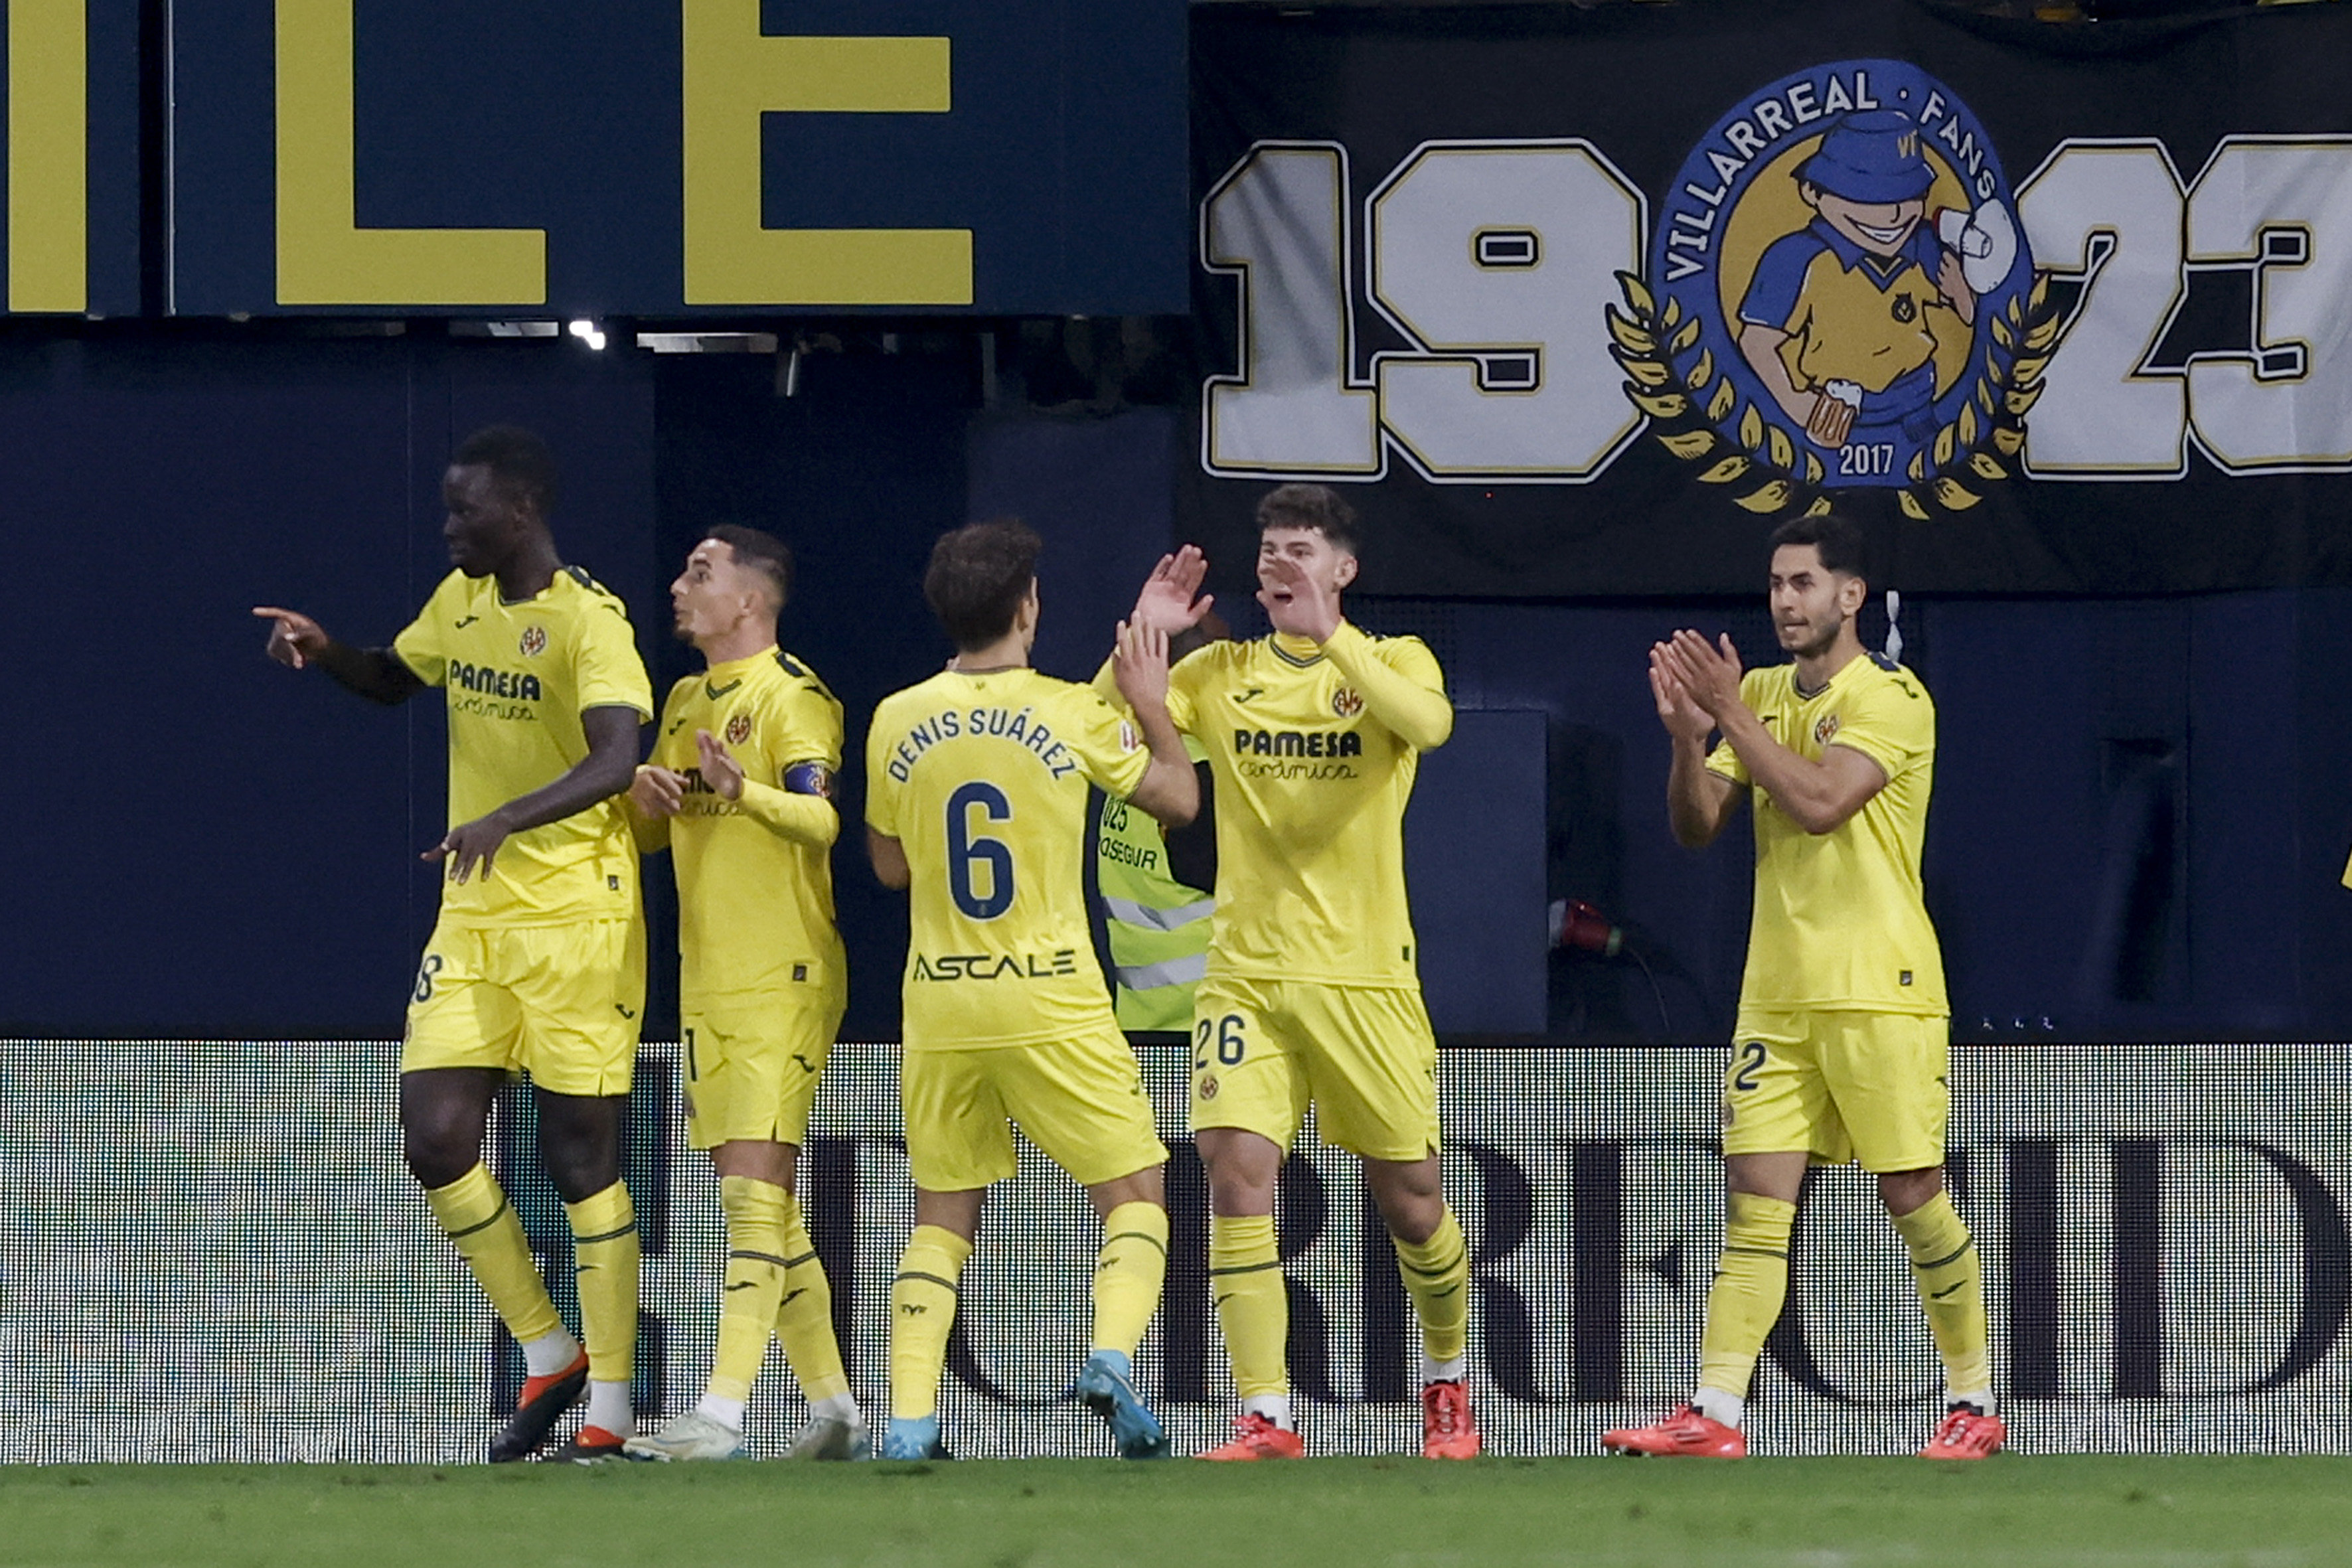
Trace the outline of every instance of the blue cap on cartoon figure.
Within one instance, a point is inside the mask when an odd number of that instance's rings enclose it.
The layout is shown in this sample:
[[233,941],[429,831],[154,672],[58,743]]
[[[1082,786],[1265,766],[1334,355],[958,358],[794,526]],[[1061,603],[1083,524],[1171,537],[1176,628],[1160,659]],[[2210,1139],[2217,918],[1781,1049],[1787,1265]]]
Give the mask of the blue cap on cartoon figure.
[[1844,200],[1872,204],[1893,204],[1924,196],[1935,181],[1921,148],[1919,127],[1900,110],[1877,110],[1849,114],[1825,133],[1816,152],[1798,169],[1797,177]]

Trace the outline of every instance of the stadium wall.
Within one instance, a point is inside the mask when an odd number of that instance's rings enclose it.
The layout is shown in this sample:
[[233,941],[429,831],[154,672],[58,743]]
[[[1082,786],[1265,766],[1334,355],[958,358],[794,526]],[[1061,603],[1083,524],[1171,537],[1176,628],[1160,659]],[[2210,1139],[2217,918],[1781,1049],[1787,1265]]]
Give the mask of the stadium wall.
[[[571,344],[373,337],[300,341],[194,336],[16,340],[0,347],[1,577],[13,595],[0,639],[16,679],[16,731],[40,763],[8,771],[0,795],[25,832],[1,851],[12,896],[0,910],[0,1027],[25,1038],[360,1038],[389,1036],[436,896],[433,870],[415,858],[443,820],[443,738],[434,699],[387,715],[265,662],[250,605],[290,601],[351,638],[388,639],[444,570],[436,480],[452,442],[494,418],[542,427],[566,467],[562,547],[629,601],[657,684],[685,673],[692,657],[664,636],[664,590],[696,531],[720,518],[764,521],[793,540],[803,571],[784,637],[844,697],[855,751],[874,702],[944,657],[919,594],[929,539],[972,511],[1025,510],[1047,531],[1045,668],[1082,678],[1141,569],[1168,542],[1176,438],[1162,410],[1097,419],[982,414],[967,370],[924,356],[811,356],[788,399],[767,356],[594,354]],[[2352,931],[2338,876],[2352,838],[2352,731],[2340,722],[2340,672],[2352,663],[2352,590],[2315,589],[2156,598],[1906,600],[1904,652],[1939,701],[1940,769],[1927,850],[1928,904],[1944,934],[1962,1039],[2338,1038],[2352,1032]],[[1353,612],[1372,628],[1426,637],[1465,709],[1539,718],[1544,738],[1434,754],[1414,805],[1412,871],[1441,1031],[1625,1043],[1718,1040],[1728,1026],[1748,918],[1745,836],[1693,857],[1671,844],[1660,809],[1666,757],[1639,672],[1648,643],[1677,624],[1729,629],[1751,662],[1775,657],[1758,599],[1580,603],[1361,599]],[[852,1036],[894,1037],[904,903],[871,884],[852,833],[835,853],[842,921],[852,949]],[[1544,953],[1536,921],[1543,897],[1588,899],[1627,928],[1643,963]],[[671,1025],[666,873],[655,871],[654,1035]],[[1495,897],[1500,865],[1538,857],[1543,888]],[[1496,823],[1540,795],[1539,837]],[[1255,606],[1226,601],[1245,633]],[[861,809],[853,766],[842,803]]]
[[[16,1130],[0,1150],[11,1220],[0,1240],[3,1461],[469,1461],[520,1380],[520,1363],[398,1163],[393,1124],[393,1043],[7,1043],[0,1081]],[[2352,1187],[2352,1046],[1960,1048],[1955,1059],[1954,1185],[1984,1253],[2000,1384],[2018,1451],[2352,1452],[2352,1372],[2343,1335],[2352,1270],[2344,1203]],[[1721,1054],[1706,1048],[1456,1048],[1441,1058],[1448,1186],[1474,1247],[1473,1367],[1490,1453],[1591,1454],[1601,1431],[1679,1399],[1694,1377],[1705,1289],[1720,1237],[1720,1183],[1712,1152]],[[1857,1172],[1819,1173],[1796,1241],[1792,1297],[1761,1367],[1748,1429],[1764,1453],[1910,1453],[1934,1415],[1935,1364],[1901,1247]],[[965,1286],[942,1411],[958,1455],[1107,1454],[1103,1430],[1063,1393],[1084,1355],[1095,1226],[1081,1194],[1026,1150],[1020,1177],[992,1196]],[[1286,1171],[1281,1219],[1294,1306],[1291,1360],[1309,1442],[1320,1452],[1411,1452],[1416,1437],[1410,1310],[1351,1161],[1307,1138]],[[841,1045],[819,1097],[803,1184],[856,1392],[871,1410],[885,1398],[887,1282],[912,1218],[890,1047]],[[654,1046],[641,1057],[627,1167],[646,1243],[639,1408],[677,1411],[700,1393],[715,1328],[723,1256],[714,1179],[682,1145],[674,1047]],[[1171,1142],[1172,1266],[1165,1304],[1139,1362],[1182,1451],[1214,1441],[1231,1410],[1204,1281],[1205,1205],[1198,1163],[1176,1133],[1186,1063],[1175,1047],[1145,1048],[1146,1078]],[[529,1116],[510,1101],[499,1122],[498,1163],[572,1312],[562,1211],[529,1157]],[[751,1412],[753,1451],[772,1454],[801,1414],[774,1356]]]

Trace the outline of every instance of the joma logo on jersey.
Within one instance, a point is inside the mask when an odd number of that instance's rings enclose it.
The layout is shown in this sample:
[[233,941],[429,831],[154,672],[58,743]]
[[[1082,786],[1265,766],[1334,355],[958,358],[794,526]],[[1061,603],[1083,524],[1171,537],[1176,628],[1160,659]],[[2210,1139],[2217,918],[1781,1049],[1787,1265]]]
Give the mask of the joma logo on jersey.
[[933,958],[917,954],[913,977],[919,981],[992,980],[1007,977],[1038,979],[1076,974],[1076,949],[1064,949],[1049,954],[943,954]]
[[1236,754],[1306,757],[1349,757],[1362,755],[1361,735],[1356,731],[1275,731],[1236,729],[1234,732],[1234,748]]
[[541,698],[541,682],[535,675],[508,671],[452,659],[447,669],[447,685],[462,690],[511,700],[536,701]]

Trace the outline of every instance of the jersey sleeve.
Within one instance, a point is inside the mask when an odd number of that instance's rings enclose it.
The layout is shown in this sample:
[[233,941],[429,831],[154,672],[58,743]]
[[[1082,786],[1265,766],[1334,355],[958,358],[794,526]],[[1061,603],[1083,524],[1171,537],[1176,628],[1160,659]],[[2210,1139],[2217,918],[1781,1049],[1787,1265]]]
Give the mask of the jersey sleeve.
[[1074,688],[1063,711],[1061,739],[1071,748],[1087,777],[1108,794],[1126,799],[1140,785],[1150,759],[1132,722],[1089,688]]
[[866,823],[873,832],[886,837],[900,838],[898,817],[900,786],[889,771],[891,757],[890,738],[896,731],[891,707],[887,700],[877,710],[870,722],[865,754]]
[[1847,709],[1830,744],[1859,752],[1877,763],[1891,782],[1934,751],[1935,730],[1933,706],[1920,683],[1906,670],[1896,670],[1884,679],[1872,682]]
[[1783,331],[1791,331],[1799,317],[1806,276],[1814,258],[1822,253],[1822,246],[1812,235],[1802,231],[1781,237],[1764,251],[1738,309],[1739,321]]
[[1409,637],[1373,638],[1344,621],[1323,647],[1335,668],[1357,688],[1368,711],[1408,744],[1419,750],[1435,749],[1451,737],[1454,712],[1444,692],[1442,670],[1433,654],[1421,639]]
[[618,600],[601,592],[583,607],[572,649],[578,706],[583,712],[597,707],[626,707],[649,721],[654,714],[649,678],[635,644],[633,630]]
[[[1743,788],[1753,787],[1753,778],[1746,764],[1727,741],[1718,736],[1707,756],[1706,765],[1709,771]],[[1740,694],[1742,702],[1753,711],[1757,711],[1763,687],[1764,670],[1751,670],[1742,677]]]
[[443,580],[416,616],[395,637],[392,648],[397,658],[425,684],[437,687],[446,685],[448,657],[440,637],[449,618],[443,606],[458,574],[453,573]]
[[819,847],[828,847],[838,835],[838,815],[831,802],[842,746],[842,721],[838,703],[814,679],[797,679],[772,700],[767,716],[773,738],[768,749],[775,777],[766,780],[746,776],[740,802],[745,814],[785,837]]
[[1167,705],[1171,721],[1180,731],[1193,733],[1200,704],[1200,696],[1222,668],[1222,649],[1238,645],[1220,642],[1197,647],[1171,668]]

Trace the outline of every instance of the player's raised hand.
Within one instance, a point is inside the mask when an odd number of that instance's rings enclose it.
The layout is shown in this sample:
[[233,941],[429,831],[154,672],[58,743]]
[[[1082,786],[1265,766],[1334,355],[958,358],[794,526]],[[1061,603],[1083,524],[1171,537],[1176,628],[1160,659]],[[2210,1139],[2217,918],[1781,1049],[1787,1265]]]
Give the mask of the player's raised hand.
[[296,611],[273,606],[256,606],[251,612],[255,616],[273,621],[265,649],[267,656],[294,669],[302,669],[329,645],[330,638],[316,621]]
[[1686,628],[1676,632],[1664,648],[1664,664],[1700,710],[1718,723],[1726,712],[1740,704],[1741,663],[1727,633],[1713,646],[1699,632]]
[[1267,614],[1275,631],[1307,637],[1318,643],[1328,640],[1336,631],[1341,619],[1338,595],[1329,585],[1311,575],[1300,563],[1282,555],[1265,554],[1259,561],[1260,589],[1255,596]]
[[1171,636],[1197,624],[1213,605],[1213,596],[1199,595],[1206,572],[1206,558],[1197,546],[1188,544],[1172,553],[1162,556],[1140,590],[1130,621],[1154,627],[1164,636]]
[[1118,626],[1114,658],[1114,675],[1121,695],[1134,710],[1164,708],[1169,687],[1168,635],[1158,627],[1137,621],[1123,621]]
[[704,780],[722,798],[730,802],[740,800],[743,792],[745,773],[722,741],[708,730],[697,730],[697,740],[700,771]]
[[632,804],[647,817],[665,817],[676,816],[681,808],[685,782],[684,775],[667,768],[645,763],[635,769],[629,792]]
[[495,855],[509,833],[495,813],[450,829],[443,840],[419,857],[426,860],[447,860],[447,879],[457,884],[466,884],[478,863],[485,881],[490,877]]
[[1668,645],[1655,643],[1650,651],[1648,676],[1660,721],[1672,738],[1702,745],[1715,728],[1713,720],[1699,709],[1667,663]]

